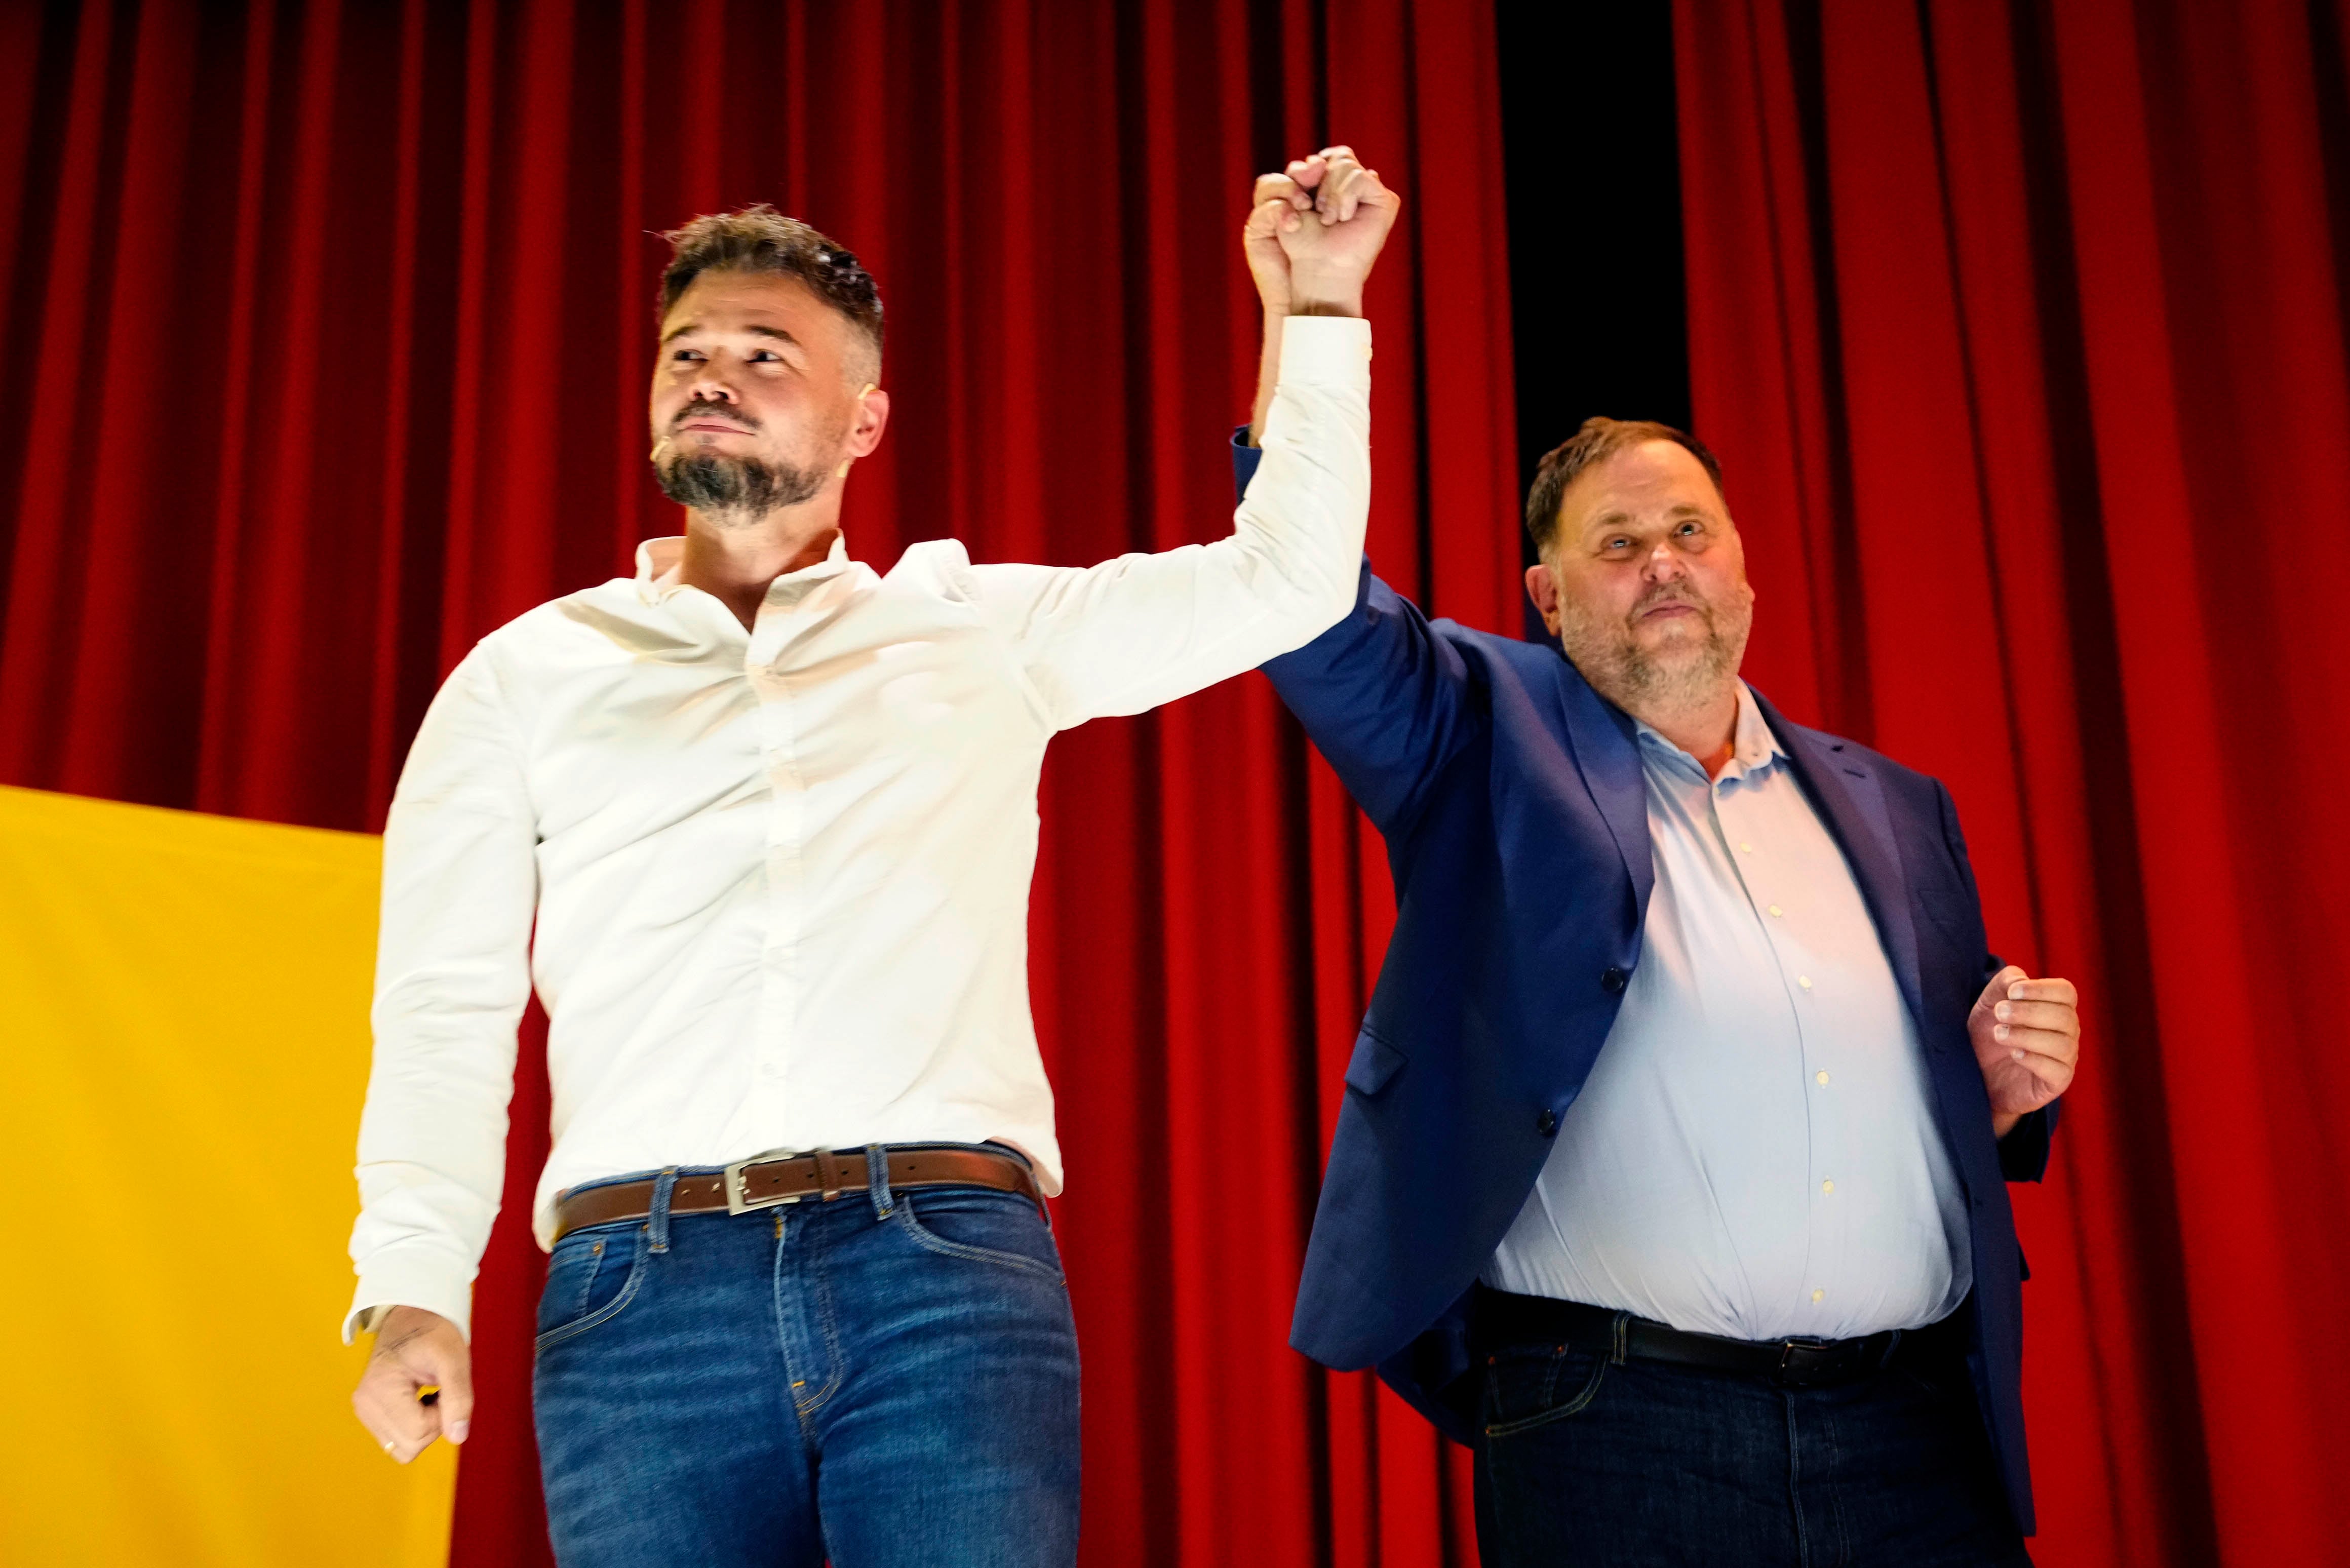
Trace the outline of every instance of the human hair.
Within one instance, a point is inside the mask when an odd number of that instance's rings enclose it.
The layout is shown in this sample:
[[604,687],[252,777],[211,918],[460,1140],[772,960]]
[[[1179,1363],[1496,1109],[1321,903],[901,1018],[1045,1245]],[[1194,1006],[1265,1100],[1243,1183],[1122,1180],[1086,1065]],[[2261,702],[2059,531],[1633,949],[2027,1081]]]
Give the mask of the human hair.
[[1704,468],[1719,494],[1723,489],[1719,461],[1700,441],[1677,428],[1651,421],[1618,421],[1596,415],[1585,421],[1575,434],[1541,458],[1526,500],[1525,524],[1539,554],[1546,556],[1556,538],[1565,493],[1580,474],[1614,454],[1650,441],[1668,441],[1687,449]]
[[883,341],[883,309],[876,283],[852,253],[811,226],[760,202],[736,211],[699,216],[663,235],[673,248],[673,257],[662,273],[657,319],[663,321],[697,276],[708,271],[731,271],[795,277],[853,325],[871,347],[870,378],[878,379]]

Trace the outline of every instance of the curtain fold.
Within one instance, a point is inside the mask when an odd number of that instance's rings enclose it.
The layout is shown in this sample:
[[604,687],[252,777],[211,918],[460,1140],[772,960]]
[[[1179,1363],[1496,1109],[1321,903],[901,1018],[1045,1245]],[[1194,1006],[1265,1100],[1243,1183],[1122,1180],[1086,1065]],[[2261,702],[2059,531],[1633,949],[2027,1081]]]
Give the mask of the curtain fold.
[[[635,541],[675,526],[642,462],[659,231],[716,207],[764,199],[831,232],[867,260],[888,300],[895,428],[849,493],[850,547],[884,569],[910,540],[955,534],[981,558],[1074,563],[1217,535],[1230,525],[1225,431],[1248,408],[1257,319],[1236,241],[1250,175],[1331,136],[1349,140],[1407,196],[1406,217],[1370,286],[1378,341],[1373,551],[1383,572],[1435,609],[1491,628],[1516,624],[1508,314],[1492,16],[1433,0],[703,4],[118,0],[0,9],[0,347],[22,371],[0,386],[0,781],[312,826],[376,829],[422,705],[473,640],[535,603],[627,569]],[[1056,1207],[1086,1357],[1088,1563],[1470,1563],[1466,1466],[1370,1379],[1314,1369],[1284,1345],[1296,1273],[1349,1042],[1391,918],[1380,846],[1256,676],[1142,720],[1099,722],[1065,738],[1048,765],[1031,936],[1036,1017],[1059,1098],[1071,1189]],[[538,1260],[521,1226],[547,1116],[543,1062],[525,1050],[506,1208],[479,1287],[477,1358],[486,1398],[460,1469],[454,1563],[545,1561],[525,1395]]]
[[2332,1411],[2350,1386],[2333,1307],[2350,1285],[2342,1128],[2350,1126],[2350,1035],[2334,992],[2350,957],[2349,849],[2301,804],[2350,759],[2350,625],[2334,606],[2350,554],[2350,375],[2345,375],[2350,182],[2341,7],[2252,0],[2220,7],[2144,1],[1676,0],[1695,424],[1722,458],[1762,601],[1750,672],[1794,714],[1867,741],[1950,783],[1963,816],[1994,940],[2017,962],[2083,981],[2087,1043],[2046,1188],[2016,1191],[2028,1261],[2026,1394],[2045,1564],[2321,1563],[2350,1549],[2350,1504],[2327,1475]]

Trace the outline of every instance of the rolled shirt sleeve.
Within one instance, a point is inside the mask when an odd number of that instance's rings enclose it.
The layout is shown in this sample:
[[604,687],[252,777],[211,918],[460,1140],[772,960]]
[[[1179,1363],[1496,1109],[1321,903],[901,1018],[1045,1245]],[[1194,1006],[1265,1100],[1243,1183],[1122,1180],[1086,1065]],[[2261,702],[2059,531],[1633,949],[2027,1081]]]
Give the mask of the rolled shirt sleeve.
[[362,1205],[349,1244],[359,1284],[342,1328],[346,1343],[369,1321],[369,1308],[403,1304],[432,1310],[470,1333],[471,1288],[501,1197],[518,1021],[530,995],[528,948],[536,894],[536,831],[515,728],[490,651],[478,646],[450,676],[429,710],[405,766],[387,822],[373,1026],[375,1048],[355,1168]]

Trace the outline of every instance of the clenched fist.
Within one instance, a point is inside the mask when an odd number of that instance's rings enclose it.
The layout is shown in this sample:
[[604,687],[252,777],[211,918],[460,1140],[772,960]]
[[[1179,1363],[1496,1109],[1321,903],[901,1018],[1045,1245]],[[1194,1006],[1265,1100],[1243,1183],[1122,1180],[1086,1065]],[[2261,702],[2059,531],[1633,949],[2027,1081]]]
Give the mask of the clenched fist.
[[384,1450],[404,1465],[441,1437],[461,1445],[468,1433],[473,1404],[469,1348],[462,1332],[448,1319],[426,1310],[404,1305],[392,1307],[380,1324],[373,1354],[352,1398],[357,1416]]
[[2075,988],[2071,981],[2059,978],[2030,979],[2021,968],[2010,964],[1994,976],[1970,1011],[1968,1032],[1989,1093],[1995,1136],[2003,1137],[2022,1116],[2050,1104],[2070,1085],[2077,1064],[2080,1031]]
[[1361,315],[1363,286],[1399,211],[1400,201],[1347,146],[1335,146],[1287,164],[1284,171],[1259,176],[1243,237],[1251,270],[1266,311],[1273,316],[1320,314]]

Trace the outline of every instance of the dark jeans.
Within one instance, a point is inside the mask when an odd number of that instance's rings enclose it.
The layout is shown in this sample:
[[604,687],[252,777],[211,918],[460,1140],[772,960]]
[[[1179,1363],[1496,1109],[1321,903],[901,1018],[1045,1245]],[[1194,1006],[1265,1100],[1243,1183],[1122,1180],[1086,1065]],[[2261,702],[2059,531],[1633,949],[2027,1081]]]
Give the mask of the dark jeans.
[[1901,1365],[1854,1384],[1783,1389],[1764,1379],[1602,1355],[1545,1345],[1480,1345],[1484,1383],[1474,1482],[1479,1542],[1483,1568],[1659,1568],[1678,1564],[1752,1568],[2030,1568],[2011,1516],[1962,1361],[1919,1368]]
[[538,1321],[534,1405],[550,1530],[563,1568],[799,1568],[956,1564],[1060,1568],[1075,1562],[1078,1509],[1078,1367],[1074,1326],[1055,1241],[1035,1205],[1019,1196],[961,1187],[892,1192],[879,1158],[873,1189],[747,1212],[668,1215],[664,1187],[654,1217],[587,1228],[564,1236],[551,1257]]

